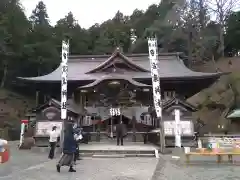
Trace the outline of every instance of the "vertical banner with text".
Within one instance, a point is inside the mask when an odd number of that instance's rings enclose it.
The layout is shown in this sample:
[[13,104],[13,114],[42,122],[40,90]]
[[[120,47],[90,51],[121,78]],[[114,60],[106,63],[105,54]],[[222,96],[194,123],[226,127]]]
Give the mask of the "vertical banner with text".
[[157,38],[149,38],[148,40],[148,44],[149,56],[151,72],[152,82],[152,87],[154,104],[156,115],[159,121],[160,125],[160,132],[159,130],[160,136],[160,151],[164,153],[165,143],[164,128],[164,124],[162,120],[162,104],[161,95],[160,78],[158,64],[158,49]]
[[157,39],[155,38],[152,38],[148,39],[149,56],[151,71],[152,81],[153,95],[154,105],[156,113],[158,118],[161,118],[162,116],[162,110],[161,93],[160,82],[160,78],[158,70],[158,54],[157,47],[158,49],[157,43]]
[[62,44],[62,60],[61,65],[62,69],[61,80],[61,119],[64,120],[67,118],[67,86],[68,68],[68,64],[69,46],[69,42],[67,41],[63,41]]
[[62,126],[60,138],[60,142],[61,150],[63,150],[64,136],[65,122],[67,118],[67,88],[68,82],[67,84],[68,76],[68,65],[69,47],[69,41],[62,41],[62,59],[61,66],[62,70],[61,71],[61,118],[63,122],[62,121]]

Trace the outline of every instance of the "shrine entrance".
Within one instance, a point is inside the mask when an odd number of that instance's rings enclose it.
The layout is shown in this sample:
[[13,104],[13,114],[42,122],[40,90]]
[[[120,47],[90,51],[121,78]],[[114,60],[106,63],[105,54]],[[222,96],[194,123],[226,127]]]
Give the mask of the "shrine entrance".
[[103,124],[102,123],[102,128],[106,130],[104,131],[107,132],[108,137],[113,138],[117,137],[116,136],[116,125],[120,123],[122,120],[125,127],[124,132],[124,136],[126,136],[129,130],[130,132],[132,128],[131,119],[130,119],[123,115],[119,115],[117,116],[113,116],[105,120]]
[[[134,142],[137,140],[143,142],[142,134],[145,133],[145,127],[149,126],[148,124],[144,124],[140,118],[140,114],[147,111],[147,107],[144,106],[145,102],[143,98],[146,98],[146,102],[149,102],[151,100],[150,95],[150,86],[135,81],[131,79],[127,79],[119,74],[115,74],[115,78],[111,77],[105,76],[100,80],[87,86],[83,86],[79,88],[82,99],[87,99],[87,103],[83,103],[87,114],[95,114],[100,118],[91,118],[91,121],[85,121],[88,123],[83,123],[85,128],[91,135],[91,141],[112,141],[112,139],[116,138],[116,125],[122,121],[125,126],[124,131],[125,140],[128,141]],[[138,131],[143,133],[137,133]]]

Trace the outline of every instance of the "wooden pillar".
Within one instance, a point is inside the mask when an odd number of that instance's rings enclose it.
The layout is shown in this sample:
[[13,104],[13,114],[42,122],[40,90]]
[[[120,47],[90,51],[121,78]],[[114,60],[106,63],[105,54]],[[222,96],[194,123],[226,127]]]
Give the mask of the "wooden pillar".
[[82,127],[83,123],[84,113],[83,115],[84,107],[84,98],[82,93],[80,93],[80,97],[78,98],[80,98],[79,102],[80,108],[80,114],[81,112],[80,117],[80,124]]
[[44,104],[47,100],[47,97],[48,96],[44,95]]
[[132,140],[134,142],[136,142],[136,119],[135,115],[133,116],[132,117],[132,124],[133,130],[132,128],[133,133]]
[[39,104],[39,93],[41,92],[37,91],[36,92],[35,102],[36,108]]

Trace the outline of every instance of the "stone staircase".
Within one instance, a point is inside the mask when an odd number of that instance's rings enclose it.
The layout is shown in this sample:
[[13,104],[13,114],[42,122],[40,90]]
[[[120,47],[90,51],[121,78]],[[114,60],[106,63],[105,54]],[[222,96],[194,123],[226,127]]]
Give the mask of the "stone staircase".
[[136,143],[125,142],[123,146],[118,146],[116,145],[116,141],[110,143],[108,139],[108,142],[103,142],[87,144],[83,144],[79,146],[80,152],[80,156],[85,157],[107,158],[115,158],[120,157],[118,158],[129,157],[154,157],[155,155],[155,151],[158,147],[155,146],[150,144]]
[[[80,153],[80,157],[104,158],[117,158],[138,157],[155,157],[155,151],[158,147],[151,144],[135,143],[124,142],[124,146],[117,146],[115,141],[110,142],[102,141],[103,142],[98,142],[86,144],[81,144],[79,145]],[[49,147],[38,147],[34,146],[31,150],[36,153],[41,153],[48,154],[49,150]],[[60,148],[57,148],[56,151],[57,154],[60,154]]]

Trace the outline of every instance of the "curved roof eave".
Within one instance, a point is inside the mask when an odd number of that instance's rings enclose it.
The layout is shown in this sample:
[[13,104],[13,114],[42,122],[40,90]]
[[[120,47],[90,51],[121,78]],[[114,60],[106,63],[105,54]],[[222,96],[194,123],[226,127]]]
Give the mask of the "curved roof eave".
[[[223,75],[226,75],[231,73],[229,72],[211,73],[204,73],[198,72],[200,73],[195,74],[188,76],[190,75],[180,76],[173,76],[163,77],[165,76],[159,77],[163,80],[191,80],[195,79],[197,80],[199,79],[214,78],[216,79]],[[61,77],[59,75],[59,78],[53,77],[54,78],[49,78],[50,73],[49,75],[47,75],[36,77],[16,77],[19,79],[29,81],[47,82],[59,82],[61,81]],[[141,76],[134,76],[130,79],[151,79],[151,76],[147,76],[149,75],[143,77]],[[81,81],[84,80],[80,78],[72,79],[70,77],[69,81]],[[85,80],[97,81],[97,77],[93,77]],[[112,80],[114,77],[111,77]],[[125,79],[126,79],[126,77],[122,78]],[[110,79],[110,77],[109,78],[107,79]]]
[[61,77],[60,73],[58,73],[62,71],[61,69],[61,65],[59,65],[55,70],[50,73],[49,73],[45,75],[33,77],[17,77],[17,79],[25,80],[30,81],[39,81],[43,82],[46,81],[50,81],[54,82],[55,81],[59,81],[57,80],[53,78],[49,78],[50,75],[50,77],[56,74],[59,74],[58,77],[59,75],[59,79],[60,81],[60,75]]
[[103,78],[95,80],[95,81],[91,83],[84,86],[79,87],[79,89],[81,89],[90,88],[95,86],[102,82],[102,81],[107,80],[125,80],[129,82],[130,84],[140,87],[150,87],[152,86],[142,83],[136,81],[131,78],[117,77],[103,77]]

